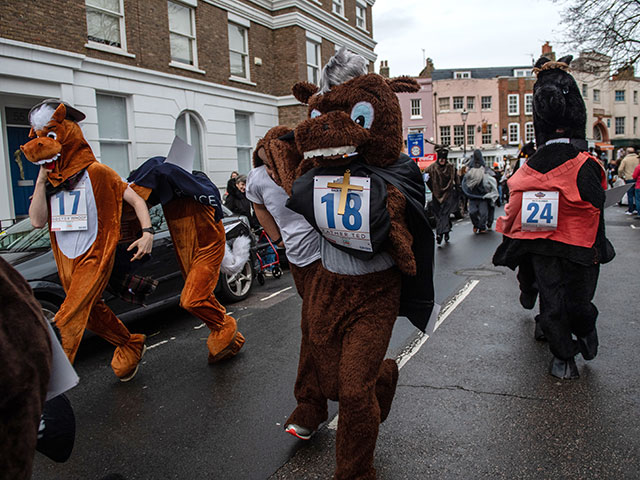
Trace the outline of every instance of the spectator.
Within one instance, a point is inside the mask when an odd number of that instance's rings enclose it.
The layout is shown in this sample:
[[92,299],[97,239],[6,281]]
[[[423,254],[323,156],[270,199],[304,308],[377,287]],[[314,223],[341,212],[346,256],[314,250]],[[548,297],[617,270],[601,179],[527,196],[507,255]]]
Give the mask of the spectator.
[[635,199],[635,184],[636,182],[633,177],[634,170],[640,162],[640,160],[633,147],[628,147],[626,151],[627,152],[626,156],[622,159],[618,168],[618,176],[625,181],[626,184],[632,184],[627,192],[628,206],[627,215],[631,215],[637,211]]
[[246,187],[246,175],[238,175],[235,179],[235,186],[227,191],[228,195],[225,201],[225,206],[235,214],[245,216],[249,219],[252,229],[259,228],[259,224],[252,211],[251,202],[246,197],[245,191]]
[[[635,201],[636,207],[640,207],[640,163],[634,170],[632,177],[634,179],[635,183],[635,187],[634,191],[635,197]],[[637,217],[638,218],[640,218],[640,210],[638,210]]]
[[231,171],[230,177],[227,183],[227,186],[226,191],[224,196],[225,200],[226,198],[230,192],[231,191],[236,189],[236,178],[237,178],[239,174],[237,171],[233,171],[232,173]]

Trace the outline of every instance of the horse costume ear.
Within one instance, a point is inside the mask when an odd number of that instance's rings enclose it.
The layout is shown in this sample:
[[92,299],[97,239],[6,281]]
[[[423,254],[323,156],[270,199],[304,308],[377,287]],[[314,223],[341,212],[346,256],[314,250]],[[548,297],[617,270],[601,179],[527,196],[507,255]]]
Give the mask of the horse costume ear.
[[408,92],[416,92],[420,90],[420,87],[416,80],[410,77],[402,76],[391,79],[387,79],[386,82],[395,93]]
[[551,61],[549,58],[542,56],[537,61],[534,66],[536,68],[540,68],[545,64]]
[[570,65],[571,61],[572,61],[573,57],[572,55],[567,55],[563,57],[559,59],[558,58],[558,62],[564,63],[568,65]]
[[304,104],[308,104],[311,96],[318,92],[319,88],[315,85],[305,81],[294,84],[292,89],[292,93],[297,100]]
[[60,104],[56,109],[53,115],[52,116],[52,120],[54,120],[58,123],[62,123],[66,117],[66,108],[64,104],[60,102]]

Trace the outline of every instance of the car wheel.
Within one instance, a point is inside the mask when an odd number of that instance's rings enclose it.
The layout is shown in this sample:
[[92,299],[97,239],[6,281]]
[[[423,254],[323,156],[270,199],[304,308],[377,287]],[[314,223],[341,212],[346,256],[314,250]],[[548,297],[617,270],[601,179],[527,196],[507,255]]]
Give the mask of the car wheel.
[[249,295],[253,280],[253,273],[250,262],[247,261],[240,272],[234,275],[222,274],[221,277],[221,284],[223,296],[230,302],[236,302],[244,299]]
[[52,327],[59,341],[61,341],[60,333],[54,322],[55,315],[59,309],[60,306],[52,302],[42,299],[38,299],[39,302],[42,308],[43,313],[46,320]]

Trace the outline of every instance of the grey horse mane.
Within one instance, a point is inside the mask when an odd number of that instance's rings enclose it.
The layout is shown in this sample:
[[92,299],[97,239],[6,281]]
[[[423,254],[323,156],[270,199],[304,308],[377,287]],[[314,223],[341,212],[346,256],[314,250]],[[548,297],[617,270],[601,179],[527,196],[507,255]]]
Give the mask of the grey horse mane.
[[332,86],[340,84],[359,76],[364,75],[368,73],[368,62],[361,56],[351,52],[342,46],[337,53],[333,56],[323,68],[321,77],[319,94],[323,94],[328,92]]

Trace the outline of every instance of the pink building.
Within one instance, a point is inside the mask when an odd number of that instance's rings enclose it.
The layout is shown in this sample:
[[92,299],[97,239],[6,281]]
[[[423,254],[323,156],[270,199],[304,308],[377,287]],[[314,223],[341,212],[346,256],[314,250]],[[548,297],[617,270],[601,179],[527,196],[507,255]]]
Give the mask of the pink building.
[[432,79],[418,77],[416,79],[421,88],[418,92],[412,93],[399,93],[397,94],[402,112],[403,120],[403,135],[406,145],[408,134],[413,133],[422,133],[425,140],[424,145],[424,153],[433,153],[435,147],[426,140],[435,141],[434,135],[433,118],[433,100]]

